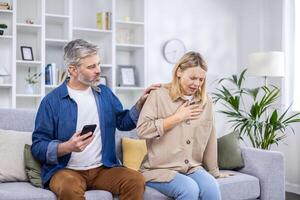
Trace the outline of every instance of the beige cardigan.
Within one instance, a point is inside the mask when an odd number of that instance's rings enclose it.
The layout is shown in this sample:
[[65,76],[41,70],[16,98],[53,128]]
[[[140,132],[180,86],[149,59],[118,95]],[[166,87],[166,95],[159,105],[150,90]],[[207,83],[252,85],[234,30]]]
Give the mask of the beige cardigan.
[[213,109],[212,100],[208,98],[207,103],[201,107],[203,107],[203,111],[198,119],[187,122],[183,122],[167,132],[164,132],[163,127],[163,119],[173,115],[176,111],[185,101],[184,99],[180,98],[172,102],[169,91],[165,86],[160,88],[151,92],[146,102],[141,111],[137,126],[137,129],[139,137],[146,140],[147,148],[147,154],[142,164],[141,171],[147,181],[164,182],[168,182],[172,180],[177,172],[185,174],[189,174],[204,167],[215,177],[219,177],[219,171],[217,163],[217,141],[213,117]]

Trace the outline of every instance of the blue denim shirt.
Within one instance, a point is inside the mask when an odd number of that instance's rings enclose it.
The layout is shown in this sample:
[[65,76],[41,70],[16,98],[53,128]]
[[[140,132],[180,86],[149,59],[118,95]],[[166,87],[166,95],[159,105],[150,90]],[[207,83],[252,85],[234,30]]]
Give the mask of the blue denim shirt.
[[[35,128],[32,137],[32,148],[31,148],[33,156],[40,161],[42,166],[41,175],[44,186],[47,187],[51,178],[56,171],[65,167],[70,159],[71,153],[58,157],[57,154],[58,144],[69,140],[76,131],[77,117],[77,103],[69,96],[67,88],[67,79],[63,84],[44,97],[39,107],[35,121]],[[115,146],[115,129],[117,128],[122,131],[128,131],[135,128],[139,113],[134,105],[131,110],[124,110],[119,100],[112,92],[109,88],[103,85],[98,86],[99,91],[93,90],[94,95],[96,100],[97,108],[99,115],[99,121],[101,133],[102,149],[102,164],[107,167],[119,166],[120,163],[116,155]]]

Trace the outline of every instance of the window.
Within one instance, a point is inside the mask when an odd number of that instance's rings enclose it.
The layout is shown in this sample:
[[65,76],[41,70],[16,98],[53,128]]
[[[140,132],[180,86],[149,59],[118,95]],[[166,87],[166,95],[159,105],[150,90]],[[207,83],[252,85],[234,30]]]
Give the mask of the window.
[[300,111],[300,87],[299,89],[300,81],[300,1],[294,1],[295,8],[294,17],[295,15],[294,24],[294,28],[295,32],[294,33],[294,57],[293,55],[294,61],[294,85],[293,100],[294,98],[293,106],[294,110]]

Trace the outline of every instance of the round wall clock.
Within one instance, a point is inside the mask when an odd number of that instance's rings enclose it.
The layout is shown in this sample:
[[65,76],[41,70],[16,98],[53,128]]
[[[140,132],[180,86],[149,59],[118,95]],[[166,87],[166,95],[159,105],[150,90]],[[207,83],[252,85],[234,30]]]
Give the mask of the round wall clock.
[[166,41],[163,47],[163,56],[167,62],[172,63],[170,64],[175,64],[184,54],[186,50],[184,43],[181,40],[177,39],[171,39],[167,41]]

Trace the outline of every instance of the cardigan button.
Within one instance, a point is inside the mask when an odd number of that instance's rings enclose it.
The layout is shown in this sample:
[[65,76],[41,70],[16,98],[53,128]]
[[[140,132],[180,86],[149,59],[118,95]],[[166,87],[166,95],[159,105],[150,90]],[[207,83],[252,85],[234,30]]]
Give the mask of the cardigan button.
[[184,161],[186,165],[187,164],[190,162],[187,160]]

